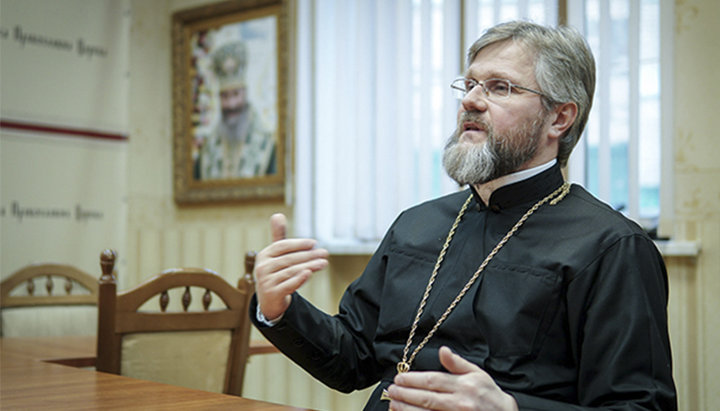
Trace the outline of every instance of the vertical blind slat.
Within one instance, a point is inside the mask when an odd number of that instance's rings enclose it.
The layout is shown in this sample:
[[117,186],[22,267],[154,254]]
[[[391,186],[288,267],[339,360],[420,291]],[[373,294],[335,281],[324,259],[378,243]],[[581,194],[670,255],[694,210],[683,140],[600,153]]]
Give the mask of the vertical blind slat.
[[[599,102],[599,130],[600,132],[598,146],[598,168],[602,170],[609,170],[611,161],[610,148],[611,117],[610,96],[612,93],[610,80],[612,52],[610,39],[611,35],[611,23],[609,7],[609,1],[600,1],[600,14],[598,31],[600,34],[600,50],[598,54],[599,66],[598,86]],[[598,191],[601,197],[606,199],[610,198],[610,175],[606,173],[602,173],[598,175],[599,185]]]
[[630,218],[638,218],[639,214],[639,160],[640,156],[638,139],[640,134],[639,125],[640,87],[640,83],[639,79],[640,73],[639,51],[640,43],[640,17],[639,0],[630,0],[629,6],[628,31],[629,36],[628,43],[629,79],[629,123],[628,156],[628,214]]

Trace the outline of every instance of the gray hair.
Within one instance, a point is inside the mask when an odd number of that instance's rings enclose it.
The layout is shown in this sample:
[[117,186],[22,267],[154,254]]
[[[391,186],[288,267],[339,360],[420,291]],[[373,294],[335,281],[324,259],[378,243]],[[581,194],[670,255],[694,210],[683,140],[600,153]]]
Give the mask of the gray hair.
[[525,21],[513,21],[494,26],[486,31],[468,50],[468,65],[471,64],[478,52],[491,44],[507,40],[517,41],[535,54],[535,76],[539,87],[545,96],[543,103],[546,110],[550,110],[555,104],[573,102],[577,105],[578,113],[575,122],[560,139],[557,159],[560,166],[565,166],[572,151],[584,130],[592,104],[595,86],[595,61],[588,44],[579,32],[569,26],[549,27]]

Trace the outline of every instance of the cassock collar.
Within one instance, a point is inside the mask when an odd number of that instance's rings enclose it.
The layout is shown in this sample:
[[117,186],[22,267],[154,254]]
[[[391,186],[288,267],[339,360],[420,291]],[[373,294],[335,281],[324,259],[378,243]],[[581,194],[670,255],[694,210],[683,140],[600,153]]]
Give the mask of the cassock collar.
[[559,164],[557,163],[550,168],[530,178],[497,188],[491,195],[488,206],[486,206],[477,192],[471,184],[470,187],[479,211],[487,209],[496,212],[529,202],[537,201],[549,194],[563,184],[564,180]]

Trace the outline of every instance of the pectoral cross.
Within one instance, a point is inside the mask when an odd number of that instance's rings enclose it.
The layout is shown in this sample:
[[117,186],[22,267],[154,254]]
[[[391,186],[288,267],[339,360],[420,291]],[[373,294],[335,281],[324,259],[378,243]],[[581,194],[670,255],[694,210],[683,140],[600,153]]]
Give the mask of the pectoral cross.
[[[397,364],[396,370],[397,369],[398,374],[408,372],[410,368],[410,364],[404,361],[402,361]],[[381,396],[381,401],[390,401],[391,399],[387,390],[383,389]]]

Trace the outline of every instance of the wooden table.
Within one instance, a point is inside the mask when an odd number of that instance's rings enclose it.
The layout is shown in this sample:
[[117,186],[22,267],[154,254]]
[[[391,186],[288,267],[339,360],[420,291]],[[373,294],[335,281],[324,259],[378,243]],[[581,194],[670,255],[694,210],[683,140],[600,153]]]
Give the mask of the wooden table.
[[[297,408],[243,398],[130,378],[76,367],[94,365],[95,337],[41,337],[37,338],[0,338],[0,409],[15,410],[58,410],[62,409],[83,410],[133,409],[154,410],[194,409],[275,410],[301,410]],[[256,343],[264,349],[264,343]]]

